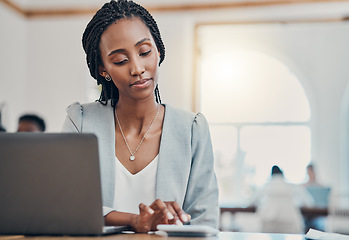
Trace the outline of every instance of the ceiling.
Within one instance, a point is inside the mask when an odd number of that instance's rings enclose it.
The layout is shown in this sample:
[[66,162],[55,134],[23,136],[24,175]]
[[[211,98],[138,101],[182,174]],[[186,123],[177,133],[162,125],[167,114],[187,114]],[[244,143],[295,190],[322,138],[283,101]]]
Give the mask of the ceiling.
[[[210,4],[212,5],[225,3],[234,4],[256,4],[260,3],[261,4],[272,3],[276,4],[281,3],[286,3],[309,2],[320,2],[324,0],[189,0],[191,1],[185,0],[135,0],[136,2],[148,7],[171,6],[181,6],[185,5],[187,6],[191,5]],[[102,5],[109,0],[52,0],[7,0],[10,2],[24,9],[30,10],[31,9],[37,9],[62,8],[77,8],[79,7],[98,8]],[[326,0],[329,1],[336,1],[334,0]]]
[[[209,9],[242,7],[261,6],[274,5],[297,4],[314,3],[337,2],[349,2],[349,0],[189,0],[135,0],[136,2],[141,4],[152,12],[157,11],[169,11],[202,10]],[[92,14],[106,2],[110,0],[0,0],[0,1],[25,17],[38,17],[42,16],[65,15],[88,14]]]

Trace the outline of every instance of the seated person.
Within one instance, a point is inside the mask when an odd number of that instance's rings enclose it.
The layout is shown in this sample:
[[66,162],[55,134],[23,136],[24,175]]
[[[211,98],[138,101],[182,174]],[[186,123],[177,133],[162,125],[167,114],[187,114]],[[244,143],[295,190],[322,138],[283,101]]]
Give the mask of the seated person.
[[308,180],[307,182],[303,184],[313,198],[315,202],[315,206],[321,208],[326,208],[328,204],[328,199],[331,189],[330,187],[327,187],[319,183],[316,177],[315,170],[315,168],[313,164],[309,164],[307,167]]
[[321,208],[326,208],[328,204],[328,199],[330,192],[330,187],[327,187],[319,183],[316,177],[316,175],[315,168],[313,164],[308,164],[307,169],[308,180],[304,185],[308,191],[312,196],[315,202],[315,206]]
[[214,163],[212,145],[207,121],[202,114],[181,110],[161,102],[158,86],[160,66],[165,56],[165,48],[156,22],[147,10],[134,2],[125,0],[111,1],[98,10],[87,26],[83,35],[83,46],[91,75],[102,87],[100,98],[95,102],[83,104],[74,103],[68,107],[66,120],[63,126],[63,132],[94,133],[98,137],[99,145],[104,217],[105,225],[130,225],[135,232],[155,231],[158,224],[174,224],[207,225],[218,228],[219,209],[218,204],[218,186],[214,171]]
[[259,216],[261,223],[261,231],[271,233],[295,233],[300,234],[304,233],[304,222],[300,207],[305,206],[312,206],[313,200],[307,191],[302,186],[298,186],[293,184],[287,183],[284,179],[283,171],[277,166],[273,166],[272,169],[270,181],[257,193],[251,203],[257,206],[257,213]]
[[[319,183],[316,177],[316,173],[314,164],[309,164],[306,169],[307,170],[308,180],[304,185],[314,200],[314,207],[319,208],[327,208],[329,200],[329,197],[331,189],[330,187],[327,187]],[[323,231],[325,230],[326,221],[326,217],[320,216],[322,217],[316,217],[305,219],[306,225],[306,230],[310,228],[311,228]]]
[[24,114],[26,115],[22,115],[19,119],[18,125],[17,132],[44,132],[46,128],[45,121],[40,117],[36,115],[32,114]]
[[316,176],[314,166],[313,164],[309,164],[306,169],[307,170],[308,180],[308,181],[303,185],[307,187],[310,186],[321,186],[321,184],[319,184],[316,178]]

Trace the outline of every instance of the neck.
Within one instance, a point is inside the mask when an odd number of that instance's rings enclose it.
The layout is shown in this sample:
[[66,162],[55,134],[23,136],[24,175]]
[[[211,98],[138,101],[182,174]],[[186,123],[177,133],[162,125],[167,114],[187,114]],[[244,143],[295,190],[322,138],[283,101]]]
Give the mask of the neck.
[[311,183],[316,182],[316,180],[313,176],[312,178],[309,178],[309,182],[313,182]]
[[115,108],[118,114],[123,116],[123,118],[132,118],[134,119],[143,118],[150,113],[152,113],[157,110],[158,106],[158,104],[153,98],[152,100],[148,100],[140,102],[139,101],[135,102],[127,101],[129,102],[123,101],[125,102],[119,101],[117,104]]
[[133,128],[139,129],[141,133],[143,126],[147,127],[153,119],[155,115],[158,110],[159,106],[155,99],[149,99],[141,101],[120,101],[120,98],[115,109],[121,124],[125,131],[128,131],[128,129]]

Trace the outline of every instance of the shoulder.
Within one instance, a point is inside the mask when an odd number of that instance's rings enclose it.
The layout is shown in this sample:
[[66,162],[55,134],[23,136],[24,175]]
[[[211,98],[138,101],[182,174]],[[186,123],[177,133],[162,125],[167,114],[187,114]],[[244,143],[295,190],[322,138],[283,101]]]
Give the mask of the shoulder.
[[74,117],[74,116],[76,117],[85,113],[92,112],[97,112],[97,113],[106,109],[108,109],[111,107],[110,104],[104,105],[98,102],[94,102],[86,103],[82,104],[78,102],[75,102],[68,106],[66,111],[67,111],[68,116]]
[[67,121],[69,126],[73,125],[75,129],[79,132],[93,131],[94,132],[103,130],[108,129],[108,130],[113,129],[113,107],[109,104],[104,105],[99,102],[95,102],[87,103],[82,104],[78,102],[75,102],[68,106],[67,111]]
[[201,125],[208,126],[208,124],[206,119],[202,113],[196,113],[181,109],[174,107],[170,105],[166,104],[165,106],[164,104],[166,111],[165,116],[169,121],[178,123],[176,124],[195,125]]
[[76,102],[68,106],[66,110],[67,114],[67,117],[70,121],[75,127],[80,132],[87,127],[95,128],[96,122],[104,122],[108,119],[112,119],[113,109],[110,104],[104,105],[98,102],[85,103],[83,104]]

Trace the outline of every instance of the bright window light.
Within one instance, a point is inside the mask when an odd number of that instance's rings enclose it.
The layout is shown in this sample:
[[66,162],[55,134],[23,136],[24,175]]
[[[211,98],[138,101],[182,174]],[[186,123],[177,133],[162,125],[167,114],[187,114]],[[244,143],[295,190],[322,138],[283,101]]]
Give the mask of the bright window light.
[[237,49],[221,51],[206,51],[203,47],[200,72],[201,100],[201,110],[209,121],[215,157],[215,167],[220,189],[220,203],[230,202],[239,205],[243,205],[249,197],[253,195],[254,191],[269,179],[271,168],[275,164],[280,166],[283,170],[287,181],[294,183],[302,183],[305,178],[305,169],[311,158],[311,131],[309,124],[311,116],[309,102],[302,86],[296,76],[280,61],[261,52],[243,49]]

